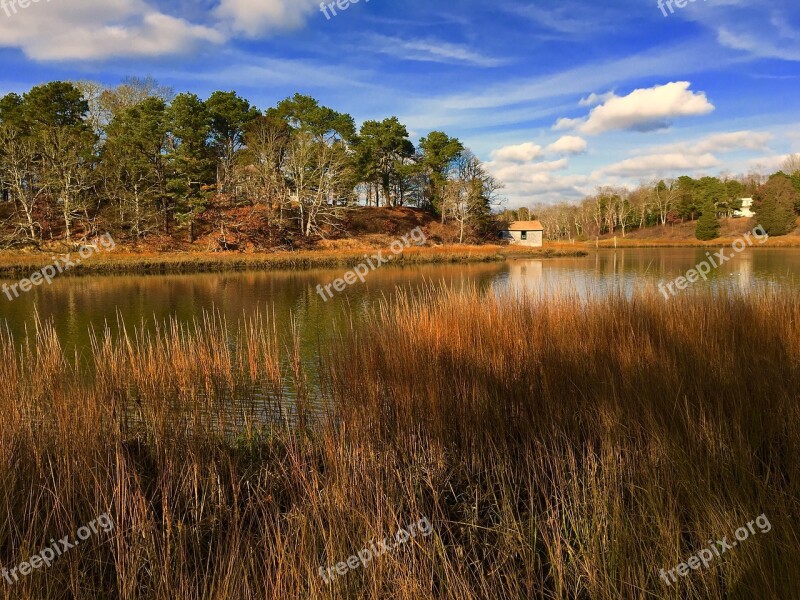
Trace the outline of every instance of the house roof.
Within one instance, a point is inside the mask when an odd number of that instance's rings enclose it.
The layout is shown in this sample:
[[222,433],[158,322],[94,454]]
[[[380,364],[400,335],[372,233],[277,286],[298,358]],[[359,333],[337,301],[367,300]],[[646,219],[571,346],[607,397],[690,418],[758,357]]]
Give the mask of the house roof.
[[509,224],[508,231],[543,231],[543,225],[538,221],[517,221]]

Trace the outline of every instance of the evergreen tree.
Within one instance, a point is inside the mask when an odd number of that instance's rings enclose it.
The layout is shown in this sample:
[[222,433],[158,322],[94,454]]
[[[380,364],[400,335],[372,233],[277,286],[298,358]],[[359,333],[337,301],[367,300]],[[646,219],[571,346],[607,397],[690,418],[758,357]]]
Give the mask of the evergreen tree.
[[795,208],[798,204],[800,196],[794,186],[790,177],[781,172],[772,176],[759,190],[754,197],[755,212],[760,225],[772,236],[786,235],[794,230],[796,226],[796,217]]
[[716,209],[713,203],[707,202],[697,223],[695,235],[698,240],[705,241],[709,241],[718,238],[720,233],[720,224],[716,215]]

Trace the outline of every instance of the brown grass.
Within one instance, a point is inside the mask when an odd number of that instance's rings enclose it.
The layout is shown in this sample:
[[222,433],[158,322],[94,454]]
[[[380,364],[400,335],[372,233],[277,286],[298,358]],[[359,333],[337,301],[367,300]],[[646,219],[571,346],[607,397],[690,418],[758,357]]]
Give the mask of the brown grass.
[[[750,296],[691,294],[667,302],[653,295],[588,299],[482,295],[430,289],[417,299],[402,296],[373,310],[362,328],[337,332],[341,341],[315,365],[300,363],[295,339],[280,339],[264,319],[233,326],[208,317],[191,326],[165,325],[156,334],[98,332],[88,361],[67,358],[46,325],[29,340],[0,339],[0,454],[1,561],[8,568],[108,510],[117,526],[1,592],[4,598],[464,598],[791,598],[800,596],[798,527],[800,487],[800,299],[796,294],[761,291]],[[659,568],[670,568],[765,512],[774,530],[758,535],[670,588],[658,578]],[[326,586],[317,572],[426,515],[435,530]],[[287,394],[298,397],[293,410],[286,410]]]
[[[376,236],[371,245],[358,240],[347,246],[338,244],[331,248],[294,252],[278,252],[267,254],[186,252],[187,253],[141,253],[113,252],[96,254],[59,276],[69,276],[99,274],[167,274],[267,270],[295,270],[321,268],[353,267],[364,262],[365,254],[383,250],[385,255],[391,254],[386,249],[392,240],[384,236]],[[523,255],[534,258],[555,258],[569,256],[586,256],[586,251],[578,249],[561,250],[552,248],[524,250],[492,245],[484,246],[456,245],[411,247],[393,259],[391,264],[441,264],[504,261],[506,257]],[[9,253],[0,253],[0,277],[15,279],[29,276],[35,271],[53,262],[52,254]]]

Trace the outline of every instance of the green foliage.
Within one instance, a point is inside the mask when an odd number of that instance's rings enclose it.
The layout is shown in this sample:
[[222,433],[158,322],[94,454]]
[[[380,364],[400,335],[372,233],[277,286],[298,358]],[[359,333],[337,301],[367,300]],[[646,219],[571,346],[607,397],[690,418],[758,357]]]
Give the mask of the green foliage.
[[795,208],[800,201],[800,197],[790,177],[781,172],[772,176],[758,191],[754,197],[755,212],[758,220],[770,236],[778,236],[785,235],[793,231],[796,226],[796,215]]
[[458,158],[465,150],[463,144],[456,138],[452,138],[440,131],[432,131],[427,137],[423,137],[420,141],[420,148],[422,152],[421,164],[428,179],[427,189],[425,195],[427,202],[437,213],[441,215],[444,188],[447,180],[448,171],[455,163]]
[[348,114],[338,112],[330,108],[321,106],[315,98],[296,93],[293,98],[287,98],[280,102],[277,107],[267,111],[267,115],[283,119],[295,130],[308,133],[319,139],[326,139],[337,138],[351,143],[355,137],[355,124],[353,118]]
[[[415,155],[415,147],[408,138],[408,131],[395,116],[381,121],[366,121],[362,126],[356,144],[356,159],[362,180],[380,186],[388,204],[393,204],[392,190],[401,187],[404,179],[413,176],[416,170],[405,163]],[[397,200],[400,194],[395,192],[394,196]]]
[[89,104],[83,97],[82,93],[71,83],[58,81],[34,87],[24,96],[21,107],[23,120],[31,127],[44,126],[86,128],[85,118],[89,110]]
[[701,215],[697,223],[695,234],[697,239],[703,241],[710,241],[718,238],[720,231],[720,224],[716,214],[716,209],[713,203],[709,201],[705,206]]
[[210,184],[214,180],[216,163],[213,149],[208,143],[211,133],[211,117],[205,103],[193,94],[182,94],[175,97],[167,111],[167,116],[171,137],[171,155],[173,172],[168,188],[175,198],[179,221],[191,222],[205,207],[205,198],[201,191],[202,186]]

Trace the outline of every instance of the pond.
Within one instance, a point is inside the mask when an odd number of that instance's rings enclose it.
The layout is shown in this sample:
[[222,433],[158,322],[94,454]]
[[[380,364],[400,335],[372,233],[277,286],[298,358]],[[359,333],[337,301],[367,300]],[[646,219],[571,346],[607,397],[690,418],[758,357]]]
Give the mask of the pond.
[[[349,313],[358,316],[368,304],[390,297],[401,287],[414,293],[424,286],[443,284],[457,288],[473,285],[482,290],[507,290],[522,289],[550,295],[566,289],[582,294],[602,295],[613,292],[627,293],[640,287],[656,289],[659,283],[675,280],[707,258],[707,249],[694,248],[601,250],[583,258],[537,260],[521,259],[490,263],[402,267],[386,266],[370,273],[364,282],[353,285],[327,302],[316,291],[343,275],[345,269],[289,272],[257,272],[158,276],[146,275],[63,277],[10,301],[0,294],[0,320],[18,340],[35,325],[35,318],[52,321],[67,351],[86,352],[91,328],[100,331],[107,323],[114,332],[119,316],[131,327],[141,325],[148,327],[172,317],[188,323],[206,311],[216,311],[232,324],[257,312],[274,318],[279,332],[289,332],[293,321],[301,336],[304,351],[313,352],[335,325],[343,323]],[[706,287],[748,290],[764,285],[800,289],[800,249],[759,248],[743,251],[693,286],[693,290]]]

